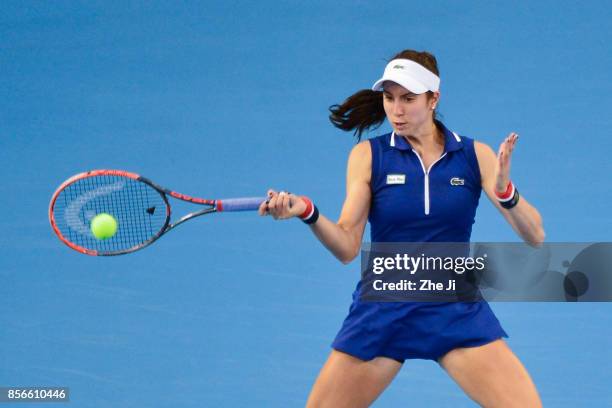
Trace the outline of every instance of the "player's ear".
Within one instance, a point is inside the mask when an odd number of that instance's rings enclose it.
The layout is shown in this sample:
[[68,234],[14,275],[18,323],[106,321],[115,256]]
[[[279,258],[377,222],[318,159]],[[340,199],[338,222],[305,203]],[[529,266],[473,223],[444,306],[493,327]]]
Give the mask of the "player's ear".
[[432,92],[431,101],[430,100],[431,106],[431,110],[435,110],[439,102],[440,96],[440,92],[438,91],[434,91],[436,92]]

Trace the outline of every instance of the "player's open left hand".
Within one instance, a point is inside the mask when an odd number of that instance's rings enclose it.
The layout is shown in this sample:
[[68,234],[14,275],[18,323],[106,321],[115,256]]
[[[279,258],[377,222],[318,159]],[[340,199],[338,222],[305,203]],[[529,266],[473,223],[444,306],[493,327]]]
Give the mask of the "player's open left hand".
[[511,156],[514,148],[519,136],[517,133],[511,132],[500,145],[497,156],[496,171],[495,169],[496,179],[496,183],[495,187],[497,192],[504,192],[506,189],[510,180],[510,172]]

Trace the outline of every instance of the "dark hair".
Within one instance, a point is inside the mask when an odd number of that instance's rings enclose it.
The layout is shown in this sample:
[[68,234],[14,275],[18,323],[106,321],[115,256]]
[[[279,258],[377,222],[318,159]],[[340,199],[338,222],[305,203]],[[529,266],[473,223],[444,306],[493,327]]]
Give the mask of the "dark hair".
[[[330,113],[329,118],[333,125],[340,129],[347,131],[354,130],[354,134],[359,142],[363,132],[368,129],[373,128],[377,128],[383,123],[386,116],[383,105],[382,91],[373,91],[368,89],[364,89],[357,92],[349,97],[341,104],[336,104],[329,107]],[[432,72],[439,76],[438,66],[435,56],[428,52],[424,51],[420,52],[414,50],[408,49],[400,52],[390,59],[410,59],[422,65]],[[428,90],[427,95],[428,101],[432,96],[434,92]],[[437,113],[434,109],[433,116],[434,120],[437,119]]]

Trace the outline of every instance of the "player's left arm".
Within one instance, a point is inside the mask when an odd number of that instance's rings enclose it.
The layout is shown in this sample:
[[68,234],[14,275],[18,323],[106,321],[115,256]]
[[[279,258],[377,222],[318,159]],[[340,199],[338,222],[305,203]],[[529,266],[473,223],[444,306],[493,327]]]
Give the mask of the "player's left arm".
[[542,218],[536,208],[531,205],[525,198],[523,194],[520,194],[518,203],[511,209],[503,208],[499,203],[494,191],[504,192],[510,180],[510,170],[511,156],[518,137],[516,133],[511,133],[501,144],[497,156],[488,144],[475,141],[474,146],[480,168],[482,188],[494,206],[498,209],[514,230],[524,241],[533,246],[540,246],[545,239]]

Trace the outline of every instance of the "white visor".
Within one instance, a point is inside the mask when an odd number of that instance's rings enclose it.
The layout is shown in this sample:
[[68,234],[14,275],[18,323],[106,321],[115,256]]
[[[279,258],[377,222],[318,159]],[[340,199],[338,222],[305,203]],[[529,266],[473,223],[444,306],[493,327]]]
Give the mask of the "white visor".
[[375,82],[371,89],[375,91],[382,91],[384,81],[391,81],[396,83],[416,94],[421,94],[430,91],[439,91],[440,78],[423,66],[411,60],[405,59],[394,59],[387,64],[382,78]]

